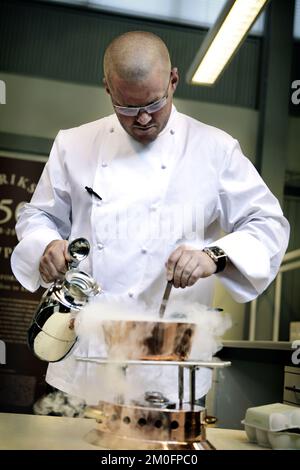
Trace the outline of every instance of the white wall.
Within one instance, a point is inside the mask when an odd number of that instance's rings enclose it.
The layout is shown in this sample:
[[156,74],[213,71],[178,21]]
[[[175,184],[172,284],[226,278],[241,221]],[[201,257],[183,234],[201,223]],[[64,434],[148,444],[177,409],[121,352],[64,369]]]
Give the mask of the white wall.
[[[112,107],[109,98],[102,87],[90,86],[9,74],[1,73],[0,79],[5,81],[7,90],[6,105],[0,105],[0,132],[5,132],[39,137],[54,138],[59,129],[73,127],[89,121],[95,120],[112,112]],[[223,129],[239,140],[245,154],[254,162],[255,158],[258,113],[254,110],[180,99],[176,97],[174,101],[179,111],[186,113],[202,121]],[[290,117],[289,132],[286,158],[288,171],[300,172],[300,118]]]
[[[4,132],[41,137],[54,138],[60,129],[73,127],[97,119],[113,112],[109,97],[103,87],[89,86],[44,79],[1,73],[0,78],[5,81],[7,90],[6,105],[0,105],[0,131]],[[175,104],[179,111],[186,113],[202,121],[223,129],[231,134],[239,140],[244,151],[250,159],[254,161],[257,123],[257,112],[243,108],[225,106],[180,99],[177,99],[175,94]]]

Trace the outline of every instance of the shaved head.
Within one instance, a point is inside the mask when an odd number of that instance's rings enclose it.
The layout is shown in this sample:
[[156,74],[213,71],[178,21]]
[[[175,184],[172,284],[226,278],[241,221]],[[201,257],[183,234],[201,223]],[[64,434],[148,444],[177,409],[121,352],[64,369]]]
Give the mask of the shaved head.
[[171,69],[171,63],[168,50],[164,42],[159,37],[152,33],[141,31],[132,31],[121,35],[113,40],[108,47],[104,55],[104,75],[107,83],[110,87],[112,83],[112,77],[116,75],[127,82],[133,82],[142,81],[148,78],[150,74],[155,68],[163,76],[169,77]]
[[165,44],[159,37],[152,33],[141,31],[132,31],[115,38],[106,49],[104,56],[104,78],[103,82],[106,90],[109,95],[119,122],[125,131],[134,139],[142,144],[146,145],[155,140],[166,126],[172,110],[172,101],[179,79],[178,71],[176,67],[171,68],[171,63],[169,53]]

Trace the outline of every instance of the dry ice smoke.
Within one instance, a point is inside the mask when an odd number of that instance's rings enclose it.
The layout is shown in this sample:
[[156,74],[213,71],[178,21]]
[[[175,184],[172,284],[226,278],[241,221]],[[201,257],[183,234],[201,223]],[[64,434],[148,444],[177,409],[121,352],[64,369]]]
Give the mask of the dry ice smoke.
[[[190,303],[170,300],[163,318],[159,320],[157,312],[151,310],[140,304],[134,305],[127,305],[105,299],[101,299],[77,313],[75,327],[78,338],[89,339],[94,338],[98,344],[101,358],[109,357],[118,360],[133,358],[141,355],[140,345],[141,333],[145,338],[152,333],[152,322],[175,323],[188,323],[195,324],[195,330],[192,343],[190,358],[201,360],[209,360],[222,346],[220,339],[231,326],[231,320],[229,315],[197,303]],[[133,329],[128,327],[133,325],[127,322],[136,322],[137,326]],[[143,330],[138,326],[143,322]],[[113,341],[113,347],[110,346]]]
[[[91,364],[90,387],[98,387],[99,381],[93,379],[93,374],[101,374],[101,399],[118,402],[127,401],[143,395],[144,391],[156,389],[163,391],[162,380],[168,381],[168,367],[144,366],[139,365],[138,380],[132,380],[131,370],[137,371],[137,366],[121,367],[113,361],[136,359],[147,353],[143,348],[144,338],[151,335],[153,331],[153,322],[169,323],[168,328],[172,328],[172,324],[185,323],[194,324],[194,333],[189,358],[205,361],[210,360],[215,353],[222,347],[221,338],[225,332],[231,325],[230,316],[197,303],[190,303],[170,300],[163,319],[159,319],[157,311],[150,310],[141,304],[125,304],[109,299],[103,298],[96,301],[80,311],[76,315],[75,327],[80,343],[90,344],[88,356],[94,361],[100,358],[109,360],[108,364],[104,365]],[[172,382],[170,374],[168,388],[174,389],[176,395],[176,386]],[[136,322],[135,328],[132,328],[132,322]]]
[[195,324],[196,326],[191,349],[190,358],[205,361],[209,361],[215,353],[222,348],[222,344],[221,339],[225,332],[231,327],[232,323],[230,316],[226,312],[225,314],[220,311],[212,309],[200,304],[193,302],[189,303],[176,301],[170,301],[166,311],[167,317],[172,317],[174,313],[179,312],[188,319],[184,320]]

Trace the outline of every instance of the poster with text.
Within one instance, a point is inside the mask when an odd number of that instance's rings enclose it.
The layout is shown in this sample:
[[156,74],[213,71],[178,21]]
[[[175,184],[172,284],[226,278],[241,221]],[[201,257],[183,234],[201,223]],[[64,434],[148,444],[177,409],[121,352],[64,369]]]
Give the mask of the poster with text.
[[15,412],[31,412],[35,401],[46,390],[45,373],[47,364],[34,357],[27,345],[27,331],[42,295],[43,288],[33,293],[27,291],[21,286],[12,273],[10,265],[10,256],[17,242],[15,226],[18,213],[23,204],[30,200],[45,164],[42,158],[32,157],[5,156],[0,154],[0,338],[1,342],[0,373],[0,411]]

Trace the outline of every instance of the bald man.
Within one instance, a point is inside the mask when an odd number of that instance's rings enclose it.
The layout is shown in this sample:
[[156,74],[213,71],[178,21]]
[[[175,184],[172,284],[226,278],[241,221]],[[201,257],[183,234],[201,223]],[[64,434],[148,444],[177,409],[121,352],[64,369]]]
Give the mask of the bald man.
[[[123,35],[115,39],[106,50],[104,57],[104,83],[106,90],[110,95],[119,121],[127,133],[139,142],[146,144],[156,139],[160,132],[165,128],[171,112],[173,95],[176,89],[178,81],[178,73],[176,68],[171,68],[171,62],[167,48],[161,39],[151,33],[139,32],[131,32]],[[156,103],[157,111],[151,114],[142,109],[137,115],[128,116],[122,110],[123,104],[130,105],[138,107]]]
[[[39,183],[30,203],[24,206],[16,227],[19,242],[12,256],[12,271],[25,288],[32,291],[64,276],[68,262],[67,247],[68,241],[78,237],[86,237],[91,245],[91,255],[81,263],[81,269],[91,274],[102,286],[107,299],[116,299],[132,306],[145,305],[157,312],[168,279],[173,282],[172,299],[211,305],[214,280],[217,276],[237,302],[247,302],[258,296],[275,277],[287,246],[289,227],[278,203],[247,158],[243,154],[237,141],[223,131],[206,125],[178,112],[172,102],[179,78],[177,67],[172,67],[167,47],[161,39],[152,33],[137,31],[126,33],[114,39],[104,54],[104,85],[109,95],[115,114],[73,129],[59,132]],[[60,362],[49,366],[46,380],[53,386],[94,403],[100,398],[101,376],[85,359],[103,355],[103,345],[79,342],[72,354]],[[148,366],[127,371],[129,379],[144,384],[146,390],[156,387],[171,399],[176,399],[176,372],[172,366],[164,368],[162,375]],[[200,399],[210,388],[210,370],[204,369],[197,374],[197,395]]]

